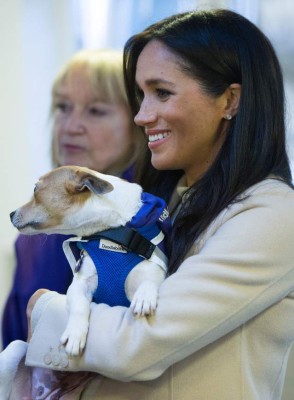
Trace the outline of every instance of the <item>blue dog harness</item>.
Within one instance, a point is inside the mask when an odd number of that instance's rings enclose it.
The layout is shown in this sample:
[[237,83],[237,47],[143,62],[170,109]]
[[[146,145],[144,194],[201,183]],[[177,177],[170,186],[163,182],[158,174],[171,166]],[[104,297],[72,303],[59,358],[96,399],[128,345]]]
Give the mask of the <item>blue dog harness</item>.
[[155,262],[166,271],[167,269],[167,263],[165,243],[164,239],[171,227],[169,214],[165,202],[160,198],[147,193],[143,192],[141,197],[142,205],[137,213],[125,227],[119,227],[100,232],[86,238],[71,238],[64,242],[63,248],[66,256],[74,272],[82,266],[82,262],[83,252],[86,251],[91,258],[96,268],[98,276],[98,286],[94,294],[93,299],[96,303],[105,303],[111,306],[119,305],[124,306],[129,306],[130,304],[125,292],[125,281],[130,271],[138,264],[145,259]]

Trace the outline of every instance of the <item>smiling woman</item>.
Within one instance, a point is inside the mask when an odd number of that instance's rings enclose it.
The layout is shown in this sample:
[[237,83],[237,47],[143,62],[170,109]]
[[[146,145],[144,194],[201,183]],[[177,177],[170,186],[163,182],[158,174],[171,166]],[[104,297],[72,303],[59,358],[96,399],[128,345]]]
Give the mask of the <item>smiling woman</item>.
[[[188,186],[190,186],[205,172],[216,156],[223,144],[228,126],[228,114],[231,118],[237,114],[239,104],[241,85],[233,82],[219,97],[209,95],[203,88],[200,82],[191,79],[188,74],[183,72],[185,68],[184,60],[180,60],[167,46],[160,41],[153,40],[145,46],[138,59],[137,66],[136,81],[141,94],[140,110],[135,117],[136,124],[145,127],[145,132],[148,138],[152,164],[157,170],[184,169]],[[148,60],[155,57],[158,62],[149,64]]]

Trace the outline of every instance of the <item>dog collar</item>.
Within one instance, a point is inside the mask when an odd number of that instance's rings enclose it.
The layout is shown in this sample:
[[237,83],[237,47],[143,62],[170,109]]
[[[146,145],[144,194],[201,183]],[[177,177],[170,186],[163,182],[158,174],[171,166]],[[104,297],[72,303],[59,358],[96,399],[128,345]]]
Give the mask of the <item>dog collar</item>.
[[89,240],[105,238],[120,245],[127,251],[133,252],[145,258],[158,264],[166,271],[167,267],[166,247],[164,239],[171,229],[171,220],[164,200],[147,192],[142,192],[141,198],[142,204],[135,216],[128,222],[126,226],[122,226],[106,230],[81,239]]
[[150,259],[155,249],[156,245],[147,239],[134,229],[126,226],[122,226],[115,228],[110,229],[100,232],[98,232],[90,236],[82,237],[82,240],[93,240],[102,238],[110,240],[116,243],[121,245],[126,251],[130,251],[135,253],[145,258],[146,259]]

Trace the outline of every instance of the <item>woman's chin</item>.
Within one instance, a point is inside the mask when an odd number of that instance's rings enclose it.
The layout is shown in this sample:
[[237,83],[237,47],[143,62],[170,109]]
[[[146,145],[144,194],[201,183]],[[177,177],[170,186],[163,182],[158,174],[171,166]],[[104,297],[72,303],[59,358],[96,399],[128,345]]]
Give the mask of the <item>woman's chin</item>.
[[89,160],[85,159],[84,157],[72,156],[70,157],[64,157],[61,161],[61,165],[65,166],[68,165],[76,165],[84,167],[89,167]]
[[160,159],[162,158],[152,156],[151,159],[151,163],[154,168],[158,170],[174,170],[175,168],[175,163],[169,160],[165,159]]

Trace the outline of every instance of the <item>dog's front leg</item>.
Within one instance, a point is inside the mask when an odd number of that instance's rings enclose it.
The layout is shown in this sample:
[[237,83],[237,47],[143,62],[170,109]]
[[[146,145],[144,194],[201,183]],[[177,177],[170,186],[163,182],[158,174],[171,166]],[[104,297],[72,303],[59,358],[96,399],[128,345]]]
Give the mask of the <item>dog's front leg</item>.
[[66,352],[72,356],[77,356],[82,352],[85,347],[89,324],[90,306],[91,301],[98,284],[98,278],[95,267],[89,256],[85,256],[80,271],[74,274],[73,282],[68,289],[67,294],[67,302],[69,313],[69,319],[65,330],[60,339],[61,343],[65,345]]
[[159,287],[164,280],[166,275],[166,273],[160,266],[149,260],[144,260],[135,267],[129,274],[126,280],[125,286],[125,290],[128,298],[131,302],[130,308],[131,308],[134,314],[139,316],[152,315],[155,311],[157,306],[158,292]]

